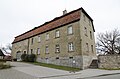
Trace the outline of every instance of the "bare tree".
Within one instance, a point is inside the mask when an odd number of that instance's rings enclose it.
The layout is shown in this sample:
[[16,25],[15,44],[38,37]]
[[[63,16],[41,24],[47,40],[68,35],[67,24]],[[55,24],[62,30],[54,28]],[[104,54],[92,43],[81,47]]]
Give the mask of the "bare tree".
[[7,44],[6,47],[8,50],[12,50],[12,45],[11,44]]
[[114,31],[103,33],[99,33],[97,37],[98,41],[96,45],[97,45],[99,51],[100,50],[102,52],[103,52],[107,54],[118,54],[119,53],[120,55],[120,32],[116,29],[112,30]]

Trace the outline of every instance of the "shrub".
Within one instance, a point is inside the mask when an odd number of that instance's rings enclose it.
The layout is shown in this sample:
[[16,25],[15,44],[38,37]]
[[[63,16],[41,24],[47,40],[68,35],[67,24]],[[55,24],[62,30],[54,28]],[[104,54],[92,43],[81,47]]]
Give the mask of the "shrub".
[[30,54],[28,57],[29,62],[35,62],[36,60],[36,55],[34,54]]
[[24,61],[26,60],[27,53],[26,55],[25,53],[21,55],[21,60]]
[[6,62],[6,60],[2,59],[0,59],[0,62]]
[[34,54],[29,54],[31,55],[27,54],[22,54],[21,57],[22,61],[29,62],[35,62],[36,60],[36,55]]
[[25,59],[26,62],[30,61],[29,60],[29,56],[30,55],[26,54]]

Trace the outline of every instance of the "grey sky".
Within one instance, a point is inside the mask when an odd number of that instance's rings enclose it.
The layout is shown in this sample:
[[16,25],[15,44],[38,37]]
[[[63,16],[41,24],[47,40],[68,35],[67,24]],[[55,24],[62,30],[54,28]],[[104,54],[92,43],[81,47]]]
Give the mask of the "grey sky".
[[73,10],[77,9],[81,7],[83,7],[89,15],[93,18],[94,22],[95,30],[96,30],[95,34],[97,34],[99,32],[103,32],[109,30],[113,30],[111,29],[116,28],[120,29],[120,0],[0,0],[0,44],[4,45],[8,43],[11,43],[14,39],[14,37],[27,31],[31,29],[44,23],[44,22],[52,20],[54,18],[62,15],[62,11],[66,9],[69,12]]

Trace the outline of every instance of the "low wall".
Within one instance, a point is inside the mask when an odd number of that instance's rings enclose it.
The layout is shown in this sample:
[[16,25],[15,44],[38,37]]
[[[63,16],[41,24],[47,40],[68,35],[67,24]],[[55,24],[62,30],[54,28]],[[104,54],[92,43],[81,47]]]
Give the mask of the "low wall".
[[120,68],[120,55],[102,55],[98,56],[98,66],[99,68],[112,69],[116,69]]

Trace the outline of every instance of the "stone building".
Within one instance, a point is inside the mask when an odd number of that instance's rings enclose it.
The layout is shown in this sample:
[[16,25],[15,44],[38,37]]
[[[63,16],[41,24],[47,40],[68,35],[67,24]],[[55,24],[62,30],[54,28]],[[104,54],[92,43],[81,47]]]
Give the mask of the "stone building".
[[[69,66],[73,67],[71,66],[77,67],[83,69],[89,67],[89,66],[94,58],[96,57],[95,44],[94,33],[95,31],[92,18],[89,16],[83,8],[79,8],[79,9],[72,11],[68,13],[67,13],[66,9],[64,12],[63,10],[63,15],[41,25],[18,36],[16,36],[12,44],[12,54],[13,58],[17,58],[19,60],[22,53],[26,53],[29,54],[33,53],[37,55],[37,60],[38,62],[49,63],[58,65]],[[72,64],[75,63],[75,65]]]

